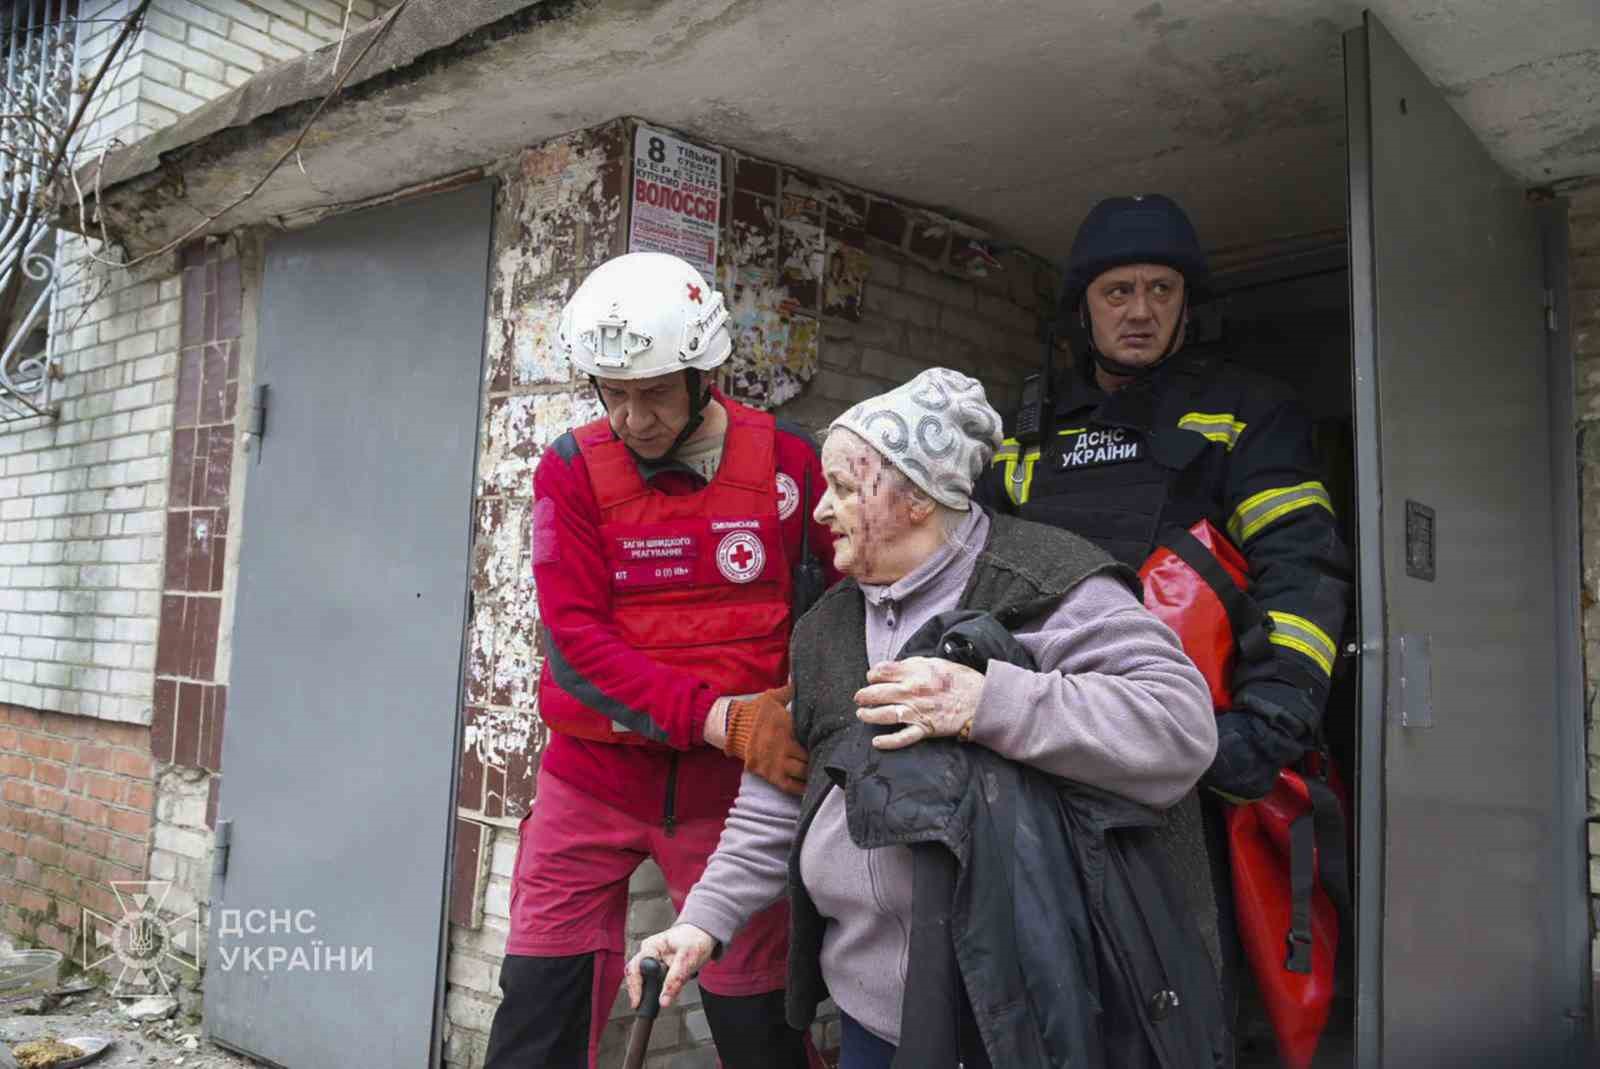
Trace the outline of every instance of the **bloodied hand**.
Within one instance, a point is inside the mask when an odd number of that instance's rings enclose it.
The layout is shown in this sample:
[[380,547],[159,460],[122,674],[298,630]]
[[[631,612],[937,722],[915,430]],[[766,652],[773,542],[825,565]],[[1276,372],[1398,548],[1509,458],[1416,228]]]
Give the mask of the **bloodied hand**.
[[935,658],[916,657],[876,665],[867,674],[868,685],[855,693],[858,719],[872,725],[901,725],[899,730],[876,737],[872,743],[879,749],[900,749],[927,738],[957,735],[975,717],[984,684],[984,675],[966,666]]

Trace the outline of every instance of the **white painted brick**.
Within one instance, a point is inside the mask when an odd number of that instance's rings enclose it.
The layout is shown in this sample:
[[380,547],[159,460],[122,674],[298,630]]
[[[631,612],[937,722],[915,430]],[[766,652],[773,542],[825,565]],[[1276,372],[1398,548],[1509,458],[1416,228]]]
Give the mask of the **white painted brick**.
[[175,88],[182,87],[184,73],[179,67],[172,63],[152,55],[144,57],[142,67],[144,75],[149,78]]
[[[230,19],[190,0],[159,0],[157,6],[178,20],[193,25],[197,25],[218,34],[226,34],[230,24]],[[228,6],[236,8],[244,5],[235,3]]]
[[139,432],[151,431],[166,427],[170,424],[170,411],[158,405],[136,411],[130,414],[130,431]]
[[[35,681],[38,685],[54,688],[62,688],[71,684],[71,672],[65,665],[42,663],[36,666]],[[55,708],[59,706],[59,698],[52,699],[47,696],[48,708]]]
[[91,663],[108,668],[129,668],[132,663],[134,646],[128,643],[114,643],[97,643],[93,646],[90,659]]
[[169,110],[181,116],[203,105],[208,100],[190,93],[154,82],[145,82],[142,88],[142,101],[147,101]]
[[496,995],[499,964],[459,952],[449,954],[447,974],[449,983],[464,989],[488,995]]
[[152,682],[146,673],[130,671],[111,671],[109,675],[109,691],[118,694],[131,694],[147,692]]
[[[243,26],[235,26],[230,35],[230,39],[260,55],[256,61],[258,67],[297,57],[308,50],[298,46],[281,36],[275,37],[269,34],[273,31],[262,32]],[[274,19],[271,27],[289,29],[282,20]],[[230,62],[244,62],[229,56]]]
[[230,91],[230,87],[222,81],[218,81],[195,73],[188,73],[183,76],[182,87],[186,92],[206,100],[215,100]]
[[96,592],[96,607],[99,612],[112,616],[126,616],[135,615],[137,610],[137,600],[135,592],[119,590],[102,590]]
[[[58,639],[69,638],[72,632],[73,624],[72,618],[67,616],[43,615],[34,618],[39,626],[40,634]],[[60,660],[65,658],[62,652],[65,644],[58,642],[57,647],[57,656]]]
[[182,20],[171,16],[154,7],[146,14],[145,25],[148,32],[177,40],[182,40],[185,34],[186,26]]
[[21,654],[24,658],[35,660],[54,660],[56,652],[56,640],[39,637],[23,638]]
[[305,13],[305,5],[303,0],[251,0],[252,5],[265,11],[277,18],[282,19],[298,24],[303,24]]
[[117,411],[148,406],[154,400],[154,388],[149,382],[124,388],[117,392],[114,404]]
[[152,850],[149,856],[149,865],[151,877],[156,880],[169,881],[175,878],[176,872],[176,855],[164,850]]
[[[190,28],[188,41],[191,47],[217,59],[258,71],[264,67],[266,62],[261,54],[234,42],[199,28]],[[236,24],[231,31],[235,37],[245,27]],[[206,70],[207,77],[217,76]],[[277,48],[289,47],[281,44]],[[291,51],[290,55],[297,54]]]
[[52,541],[36,543],[27,548],[29,560],[35,564],[61,564],[66,558],[66,545],[59,542]]
[[328,42],[313,35],[304,29],[304,15],[294,24],[287,20],[274,17],[268,31],[272,38],[286,42],[300,53],[306,53],[316,51]]
[[[128,337],[118,342],[115,347],[115,358],[119,363],[149,356],[157,352],[157,335],[153,332],[146,332]],[[125,368],[124,375],[128,374]]]
[[148,435],[129,435],[129,436],[113,440],[109,444],[109,459],[115,461],[121,461],[133,459],[142,459],[148,456],[150,452],[150,439]]
[[[309,26],[311,17],[318,16],[324,21],[337,25],[343,22],[345,10],[345,3],[332,0],[299,0],[299,5],[306,9]],[[352,27],[358,25],[352,14]]]
[[486,915],[498,918],[509,918],[510,885],[509,881],[501,879],[491,879],[486,887],[484,909]]
[[20,493],[26,496],[36,496],[50,493],[52,486],[52,477],[48,472],[23,477],[20,481]]
[[136,563],[142,561],[142,545],[140,540],[136,538],[111,539],[101,543],[102,561],[117,563]]
[[168,458],[163,456],[154,456],[129,462],[126,475],[128,483],[144,483],[159,479],[166,480],[169,464]]
[[128,466],[127,462],[101,464],[90,471],[90,488],[103,488],[118,487],[128,482],[127,473]]
[[151,564],[121,565],[118,570],[118,581],[125,589],[142,590],[159,590],[161,579],[161,569],[159,565]]
[[61,600],[59,591],[47,590],[45,591],[25,591],[23,609],[28,612],[47,613],[53,613],[57,611]]
[[210,74],[212,69],[219,71],[223,68],[223,64],[205,51],[191,47],[180,40],[173,40],[161,35],[146,33],[143,44],[148,53],[182,68],[198,70],[202,73]]

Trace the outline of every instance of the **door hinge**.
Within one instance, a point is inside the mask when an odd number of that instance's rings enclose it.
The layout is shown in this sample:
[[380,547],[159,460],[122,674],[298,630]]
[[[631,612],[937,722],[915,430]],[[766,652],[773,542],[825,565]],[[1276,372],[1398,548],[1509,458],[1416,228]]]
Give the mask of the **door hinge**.
[[1552,333],[1557,333],[1559,328],[1556,307],[1556,295],[1552,289],[1544,289],[1544,296],[1545,316],[1547,330]]
[[269,386],[265,383],[254,386],[250,407],[246,416],[244,435],[244,451],[249,452],[255,443],[259,443],[264,435],[267,419],[268,397]]
[[224,879],[227,871],[231,846],[231,820],[218,820],[215,828],[213,844],[213,858],[212,875],[214,880]]

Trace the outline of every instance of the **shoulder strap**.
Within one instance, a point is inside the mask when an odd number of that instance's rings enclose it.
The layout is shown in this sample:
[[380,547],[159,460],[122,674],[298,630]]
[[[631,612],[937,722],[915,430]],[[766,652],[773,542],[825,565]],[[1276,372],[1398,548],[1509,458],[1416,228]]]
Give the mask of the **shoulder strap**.
[[1241,659],[1247,662],[1263,660],[1271,656],[1267,616],[1256,602],[1238,587],[1213,554],[1188,530],[1175,525],[1162,528],[1156,543],[1168,549],[1200,576],[1221,603],[1228,617]]
[[726,398],[721,398],[729,423],[720,466],[715,479],[725,484],[776,495],[776,419],[770,414],[753,409]]
[[585,461],[589,480],[602,514],[649,492],[648,486],[638,472],[637,464],[624,443],[615,436],[606,420],[602,418],[576,429],[573,433]]

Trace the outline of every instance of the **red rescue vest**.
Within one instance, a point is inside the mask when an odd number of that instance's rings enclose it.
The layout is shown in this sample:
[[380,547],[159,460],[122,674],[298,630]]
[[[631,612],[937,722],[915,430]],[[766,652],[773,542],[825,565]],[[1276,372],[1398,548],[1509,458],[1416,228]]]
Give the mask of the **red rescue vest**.
[[[720,694],[756,693],[782,684],[787,675],[791,577],[783,548],[778,511],[775,419],[770,415],[724,400],[729,422],[721,462],[713,480],[694,494],[670,495],[652,489],[639,473],[637,462],[603,418],[574,431],[600,511],[602,548],[610,569],[614,619],[625,642],[657,662],[705,681]],[[551,729],[588,740],[638,745],[661,745],[589,708],[546,675],[540,694],[540,714]]]
[[[1291,1069],[1309,1069],[1330,1013],[1339,936],[1340,906],[1348,907],[1341,808],[1349,805],[1331,766],[1281,771],[1270,795],[1256,803],[1230,806],[1226,813],[1235,908],[1241,941],[1274,1030],[1283,1063]],[[1140,569],[1146,607],[1171,627],[1207,682],[1218,713],[1231,709],[1230,681],[1239,655],[1252,659],[1269,655],[1267,619],[1247,594],[1248,564],[1236,548],[1204,519],[1186,531],[1174,528],[1161,533],[1158,546]]]

